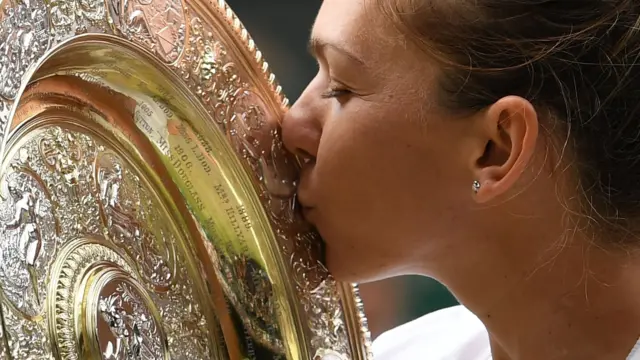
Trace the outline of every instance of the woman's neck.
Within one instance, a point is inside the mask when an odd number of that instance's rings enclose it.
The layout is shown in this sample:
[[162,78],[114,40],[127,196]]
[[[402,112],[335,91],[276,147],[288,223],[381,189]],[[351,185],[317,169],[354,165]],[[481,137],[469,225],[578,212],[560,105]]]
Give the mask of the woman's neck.
[[640,263],[632,255],[613,254],[573,238],[572,245],[563,247],[548,261],[536,267],[524,268],[512,268],[513,273],[506,277],[497,273],[478,288],[485,292],[482,296],[461,293],[458,299],[481,319],[489,331],[495,360],[581,359],[588,360],[625,359],[640,335]]

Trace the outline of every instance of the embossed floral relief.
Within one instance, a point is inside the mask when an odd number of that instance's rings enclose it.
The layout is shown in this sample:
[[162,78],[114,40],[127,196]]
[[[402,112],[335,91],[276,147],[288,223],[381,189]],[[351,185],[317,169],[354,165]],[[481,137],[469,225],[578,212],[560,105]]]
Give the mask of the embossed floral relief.
[[[172,354],[181,356],[188,354],[195,359],[206,359],[210,354],[207,325],[194,291],[195,284],[184,270],[185,259],[172,248],[177,242],[170,228],[163,226],[149,227],[153,224],[170,224],[147,189],[140,186],[142,180],[125,161],[87,135],[54,126],[39,130],[23,145],[15,151],[9,167],[0,180],[0,282],[3,296],[8,306],[0,318],[7,330],[8,344],[13,352],[27,351],[33,344],[19,340],[30,333],[45,338],[46,323],[38,321],[38,317],[58,316],[44,312],[47,299],[47,277],[52,271],[52,264],[59,256],[61,249],[72,245],[82,238],[104,238],[120,251],[116,255],[88,250],[70,257],[79,271],[95,262],[106,261],[131,265],[130,276],[138,279],[162,315],[161,324]],[[128,329],[130,337],[125,347],[123,341],[113,343],[110,354],[111,358],[117,353],[132,354],[151,350],[144,348],[151,339],[140,345],[134,333],[145,329],[133,326]],[[62,284],[75,284],[71,276],[76,270],[69,269],[60,273],[68,278]],[[57,301],[67,301],[73,293],[64,291]],[[119,312],[121,316],[134,316],[136,309],[131,307],[132,314]]]

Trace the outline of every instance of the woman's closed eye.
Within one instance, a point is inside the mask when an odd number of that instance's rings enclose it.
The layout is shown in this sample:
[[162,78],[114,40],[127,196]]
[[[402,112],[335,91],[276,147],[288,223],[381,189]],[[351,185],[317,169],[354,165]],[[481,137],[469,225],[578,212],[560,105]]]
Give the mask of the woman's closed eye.
[[353,94],[350,90],[343,88],[333,88],[324,92],[321,96],[326,99],[331,98],[340,98],[346,96],[352,95]]

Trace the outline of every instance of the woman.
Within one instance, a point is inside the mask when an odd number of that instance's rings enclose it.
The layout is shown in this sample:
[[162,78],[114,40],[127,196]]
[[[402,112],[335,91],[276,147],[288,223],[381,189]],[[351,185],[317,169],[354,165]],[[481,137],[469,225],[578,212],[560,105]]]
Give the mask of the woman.
[[464,305],[433,314],[380,336],[373,348],[379,359],[599,359],[629,359],[640,334],[640,74],[640,3],[632,0],[325,0],[315,23],[311,43],[320,70],[282,123],[286,147],[307,159],[300,182],[299,198],[308,220],[316,226],[326,242],[327,264],[338,280],[364,282],[404,274],[423,274],[443,282]]

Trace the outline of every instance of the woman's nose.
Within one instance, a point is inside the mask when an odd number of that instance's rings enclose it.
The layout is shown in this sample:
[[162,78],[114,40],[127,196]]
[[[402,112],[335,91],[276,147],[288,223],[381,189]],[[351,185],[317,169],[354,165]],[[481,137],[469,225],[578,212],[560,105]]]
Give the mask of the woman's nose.
[[310,160],[314,160],[317,155],[322,129],[321,121],[319,119],[319,115],[312,105],[306,102],[303,95],[290,109],[285,115],[282,124],[282,134],[285,147],[291,152],[299,156],[304,157]]

